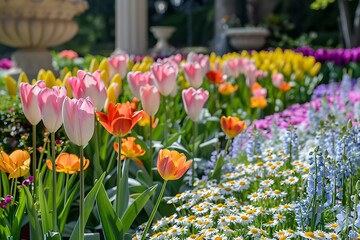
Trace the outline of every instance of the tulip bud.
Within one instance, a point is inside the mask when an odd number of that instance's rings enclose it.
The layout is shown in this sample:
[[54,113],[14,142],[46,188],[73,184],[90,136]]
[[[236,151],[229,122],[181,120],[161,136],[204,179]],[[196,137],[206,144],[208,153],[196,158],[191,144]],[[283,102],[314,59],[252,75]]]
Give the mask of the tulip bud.
[[193,87],[182,91],[182,96],[185,109],[186,112],[192,121],[197,122],[200,117],[203,108],[209,96],[209,92],[201,88],[197,90],[196,91]]
[[62,119],[64,126],[65,131],[70,141],[79,146],[83,146],[87,144],[93,136],[94,130],[94,113],[95,109],[93,104],[89,97],[85,99],[82,98],[78,99],[69,99],[67,96],[63,102]]
[[41,81],[37,81],[35,85],[31,85],[27,83],[21,83],[20,86],[20,96],[22,104],[23,111],[27,119],[32,125],[36,125],[40,122],[41,118],[40,107],[39,109],[38,100],[38,94],[42,88],[45,88],[45,82]]
[[146,85],[141,87],[140,90],[141,100],[143,108],[146,113],[151,116],[154,116],[158,110],[160,105],[160,94],[157,88],[154,86],[148,84]]
[[172,151],[167,150],[169,149],[161,149],[158,156],[157,167],[159,173],[161,177],[165,180],[176,180],[182,177],[192,164],[192,161],[186,161],[186,156],[182,153],[180,153],[174,150]]

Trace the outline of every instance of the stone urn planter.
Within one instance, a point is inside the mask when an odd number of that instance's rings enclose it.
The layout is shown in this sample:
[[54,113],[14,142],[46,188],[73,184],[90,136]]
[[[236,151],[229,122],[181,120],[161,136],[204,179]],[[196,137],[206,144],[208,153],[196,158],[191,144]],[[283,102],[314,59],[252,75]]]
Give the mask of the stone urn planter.
[[269,34],[269,32],[266,28],[256,27],[247,27],[243,28],[230,28],[226,30],[226,36],[228,37],[231,47],[232,47],[237,50],[257,50],[262,48],[265,44],[266,38]]
[[47,48],[59,45],[69,40],[74,37],[78,30],[77,24],[73,21],[73,17],[81,13],[87,9],[88,5],[86,0],[0,0],[0,43],[12,47],[19,49],[12,56],[15,63],[15,67],[20,67],[31,77],[35,77],[39,68],[52,69],[51,62],[52,60],[51,55]]
[[157,42],[152,51],[158,54],[165,55],[171,54],[171,53],[174,49],[173,47],[169,45],[168,41],[176,29],[175,27],[167,26],[153,26],[149,28],[152,33],[157,40]]

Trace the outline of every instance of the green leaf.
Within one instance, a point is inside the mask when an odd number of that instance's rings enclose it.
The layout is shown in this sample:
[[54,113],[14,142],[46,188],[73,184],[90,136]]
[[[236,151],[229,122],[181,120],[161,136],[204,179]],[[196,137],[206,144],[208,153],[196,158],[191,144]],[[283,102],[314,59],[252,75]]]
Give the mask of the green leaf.
[[221,172],[224,160],[224,156],[222,154],[218,159],[215,167],[212,174],[209,179],[209,180],[216,179],[218,181],[219,181],[221,176]]
[[35,208],[32,196],[29,190],[26,186],[23,186],[24,192],[25,190],[26,200],[26,204],[27,212],[29,219],[30,227],[31,239],[42,239],[43,235],[42,230],[40,226],[40,223],[37,216],[37,212]]
[[9,182],[9,181],[6,174],[4,172],[0,171],[1,179],[2,186],[2,190],[4,195],[5,197],[5,195],[10,193]]
[[53,222],[52,223],[52,218],[49,212],[48,205],[45,195],[42,176],[43,175],[39,174],[39,187],[37,188],[38,192],[37,191],[37,196],[39,196],[40,210],[41,210],[42,226],[43,232],[48,232],[52,230]]
[[100,217],[102,229],[105,236],[105,239],[119,239],[120,236],[124,236],[123,227],[121,220],[118,218],[115,212],[107,195],[107,193],[105,189],[103,184],[101,184],[99,191],[96,198],[98,209],[98,210]]
[[143,208],[149,199],[155,191],[157,187],[157,185],[155,185],[149,188],[136,198],[134,202],[129,206],[124,215],[122,218],[124,232],[126,233],[137,216]]
[[44,240],[61,240],[61,236],[59,232],[49,232],[44,235]]
[[129,163],[130,159],[125,159],[122,171],[122,177],[120,181],[120,186],[117,186],[117,192],[121,191],[120,192],[123,194],[117,194],[117,196],[121,196],[121,198],[115,200],[115,204],[120,204],[120,206],[118,216],[121,217],[122,217],[126,210],[128,206],[129,198],[129,192],[128,179]]
[[61,197],[61,193],[65,192],[64,191],[64,186],[63,188],[64,182],[64,178],[65,174],[57,174],[57,176],[56,183],[57,181],[56,187],[57,185],[56,191],[56,195],[57,205],[58,207],[62,200]]
[[15,239],[20,239],[21,225],[24,214],[26,205],[26,197],[23,191],[20,191],[20,194],[18,206],[17,206],[15,215],[15,219],[13,219],[12,228],[11,226],[11,231]]
[[77,194],[79,187],[79,182],[78,182],[68,198],[68,199],[62,211],[58,217],[59,221],[59,231],[62,233],[64,229],[69,212],[75,196]]
[[199,147],[202,148],[207,147],[205,146],[213,145],[219,142],[219,139],[217,138],[213,138],[209,140],[200,144]]
[[[85,208],[84,206],[85,212],[84,217],[85,223],[85,227],[86,225],[86,223],[89,218],[95,202],[100,187],[103,181],[106,174],[106,172],[104,172],[94,186],[90,191],[85,198]],[[74,229],[70,237],[70,240],[75,240],[79,239],[79,230],[80,232],[79,225],[79,220],[78,220],[75,225]]]
[[2,211],[4,210],[0,209],[0,239],[5,239],[9,236],[11,236],[11,232],[9,228],[8,223],[2,213]]

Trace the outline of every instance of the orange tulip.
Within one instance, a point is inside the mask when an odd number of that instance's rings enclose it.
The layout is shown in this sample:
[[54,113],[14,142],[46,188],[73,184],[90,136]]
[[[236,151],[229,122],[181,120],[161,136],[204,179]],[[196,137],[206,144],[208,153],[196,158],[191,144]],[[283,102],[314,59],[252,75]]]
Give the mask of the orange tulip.
[[[74,174],[80,171],[80,158],[74,154],[65,153],[61,153],[56,159],[55,164],[56,162],[56,172],[62,172],[68,174]],[[88,167],[90,162],[88,159],[84,159],[84,171]],[[51,160],[47,160],[46,162],[47,166],[51,171],[52,169],[52,164]]]
[[252,85],[251,90],[252,93],[257,90],[262,89],[262,86],[257,82],[256,82]]
[[161,149],[158,156],[157,167],[159,173],[162,178],[167,181],[168,180],[176,180],[182,177],[192,164],[192,161],[186,161],[186,158],[184,154],[176,151],[175,150],[171,151],[167,149]]
[[10,156],[4,152],[0,150],[0,170],[6,173],[9,173],[9,178],[17,178],[21,177],[25,175],[29,172],[30,160],[30,156],[28,152],[26,151],[20,150],[16,150],[10,154]]
[[282,91],[285,92],[289,91],[291,89],[291,85],[287,82],[283,82],[278,88]]
[[143,110],[139,111],[133,111],[132,106],[129,102],[123,103],[123,104],[110,102],[107,110],[107,114],[101,112],[97,112],[96,114],[102,126],[110,133],[115,136],[124,136],[129,133],[138,121],[142,118],[143,114]]
[[266,107],[267,105],[267,101],[265,97],[260,96],[258,97],[251,97],[250,100],[250,107],[253,108],[260,108],[262,109]]
[[232,138],[238,135],[246,128],[246,124],[245,121],[241,121],[238,117],[229,116],[229,117],[222,116],[221,119],[221,127],[224,132],[228,137]]
[[206,73],[206,76],[209,82],[215,84],[219,84],[223,82],[222,72],[221,71],[217,71],[211,70],[210,71]]
[[233,93],[238,90],[238,85],[233,85],[229,82],[225,82],[220,85],[219,86],[218,90],[220,94],[228,96],[229,95]]
[[[121,150],[121,160],[123,160],[126,158],[130,158],[134,160],[139,166],[143,166],[143,165],[142,161],[137,157],[142,156],[147,152],[143,149],[142,149],[140,145],[135,143],[136,138],[134,137],[129,137],[125,139],[122,139]],[[114,144],[114,148],[117,153],[119,150],[118,143],[115,142]]]

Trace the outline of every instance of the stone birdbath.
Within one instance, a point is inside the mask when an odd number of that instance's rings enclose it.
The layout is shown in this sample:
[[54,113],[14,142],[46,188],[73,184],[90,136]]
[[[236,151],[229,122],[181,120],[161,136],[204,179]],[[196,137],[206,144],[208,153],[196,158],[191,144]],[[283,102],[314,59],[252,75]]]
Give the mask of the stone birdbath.
[[171,37],[173,33],[174,33],[176,29],[175,27],[167,26],[152,26],[150,29],[154,36],[157,40],[157,42],[152,51],[158,54],[165,55],[169,55],[174,49],[173,47],[169,45],[168,41]]
[[30,78],[36,77],[38,70],[42,68],[52,70],[52,55],[46,48],[57,46],[73,38],[79,29],[77,23],[73,21],[73,17],[85,11],[88,7],[87,0],[0,0],[0,43],[18,49],[12,56],[16,67],[20,68],[27,73]]
[[260,49],[264,46],[266,41],[266,37],[269,35],[269,31],[265,28],[259,27],[239,27],[237,28],[230,28],[226,30],[226,36],[228,37],[231,47],[232,47],[237,50],[256,50]]

